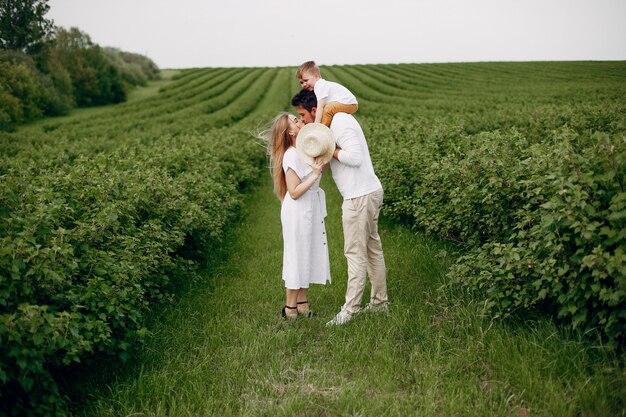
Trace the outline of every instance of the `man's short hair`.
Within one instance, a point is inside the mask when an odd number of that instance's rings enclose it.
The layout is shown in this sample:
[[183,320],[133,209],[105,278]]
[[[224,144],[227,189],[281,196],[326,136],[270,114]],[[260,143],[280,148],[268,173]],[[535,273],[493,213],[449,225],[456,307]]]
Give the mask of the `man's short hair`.
[[317,107],[317,100],[315,92],[303,89],[293,97],[291,101],[292,106],[296,107],[302,105],[307,111],[311,112],[314,107]]
[[319,68],[315,62],[313,61],[307,61],[300,65],[296,72],[296,78],[301,79],[303,78],[304,74],[309,73],[310,73],[319,77],[321,76]]

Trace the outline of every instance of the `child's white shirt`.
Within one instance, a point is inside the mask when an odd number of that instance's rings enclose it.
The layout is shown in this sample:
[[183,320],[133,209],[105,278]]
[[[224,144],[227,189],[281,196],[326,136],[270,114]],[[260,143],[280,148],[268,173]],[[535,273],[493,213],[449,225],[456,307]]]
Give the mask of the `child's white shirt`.
[[326,98],[326,103],[333,102],[338,102],[344,104],[357,104],[357,99],[347,88],[340,84],[320,78],[316,83],[314,87],[314,92],[318,101]]

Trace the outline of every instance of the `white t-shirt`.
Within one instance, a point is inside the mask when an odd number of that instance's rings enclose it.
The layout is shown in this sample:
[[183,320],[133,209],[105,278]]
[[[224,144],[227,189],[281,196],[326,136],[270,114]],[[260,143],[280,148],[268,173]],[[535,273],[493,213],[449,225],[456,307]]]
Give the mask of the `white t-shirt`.
[[338,102],[344,104],[357,104],[357,98],[345,87],[343,85],[320,78],[315,84],[314,88],[314,92],[318,101],[326,98],[326,103],[333,102]]
[[367,143],[361,127],[354,117],[350,114],[339,112],[334,115],[330,127],[335,137],[336,143],[341,149],[338,154],[339,160],[332,159],[331,164],[332,177],[344,199],[349,199],[363,196],[382,188],[382,184],[374,171]]

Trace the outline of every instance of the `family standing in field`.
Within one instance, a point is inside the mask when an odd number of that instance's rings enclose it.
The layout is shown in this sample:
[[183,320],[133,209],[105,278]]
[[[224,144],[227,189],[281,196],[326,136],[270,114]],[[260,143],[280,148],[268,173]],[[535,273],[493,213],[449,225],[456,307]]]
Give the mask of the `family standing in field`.
[[[310,284],[324,284],[331,280],[328,246],[324,220],[326,216],[325,193],[319,186],[322,175],[330,167],[333,179],[343,197],[342,210],[342,222],[344,237],[344,253],[348,266],[348,277],[345,302],[334,318],[326,325],[341,325],[351,320],[353,316],[361,311],[388,312],[388,304],[385,263],[378,228],[378,219],[383,200],[383,188],[374,171],[365,137],[360,125],[352,115],[359,107],[355,96],[344,86],[321,78],[320,70],[313,61],[307,61],[298,68],[296,75],[303,89],[292,98],[291,104],[295,107],[300,119],[285,111],[276,116],[267,135],[274,190],[281,202],[281,219],[284,249],[282,275],[286,289],[286,300],[280,314],[288,319],[311,315],[307,291]],[[370,302],[362,309],[361,302],[368,275],[371,283]]]

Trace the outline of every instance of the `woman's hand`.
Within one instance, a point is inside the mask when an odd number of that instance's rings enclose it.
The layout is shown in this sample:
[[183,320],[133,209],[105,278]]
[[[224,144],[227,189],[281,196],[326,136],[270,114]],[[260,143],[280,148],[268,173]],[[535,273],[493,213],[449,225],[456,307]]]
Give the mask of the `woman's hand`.
[[320,157],[314,158],[313,165],[311,165],[313,173],[316,174],[316,177],[319,177],[321,174],[323,166],[324,168],[324,163]]

